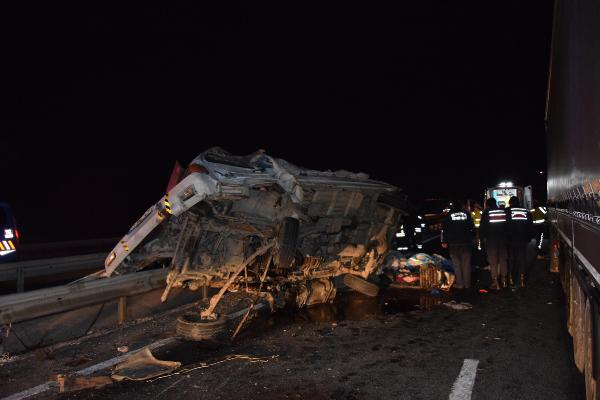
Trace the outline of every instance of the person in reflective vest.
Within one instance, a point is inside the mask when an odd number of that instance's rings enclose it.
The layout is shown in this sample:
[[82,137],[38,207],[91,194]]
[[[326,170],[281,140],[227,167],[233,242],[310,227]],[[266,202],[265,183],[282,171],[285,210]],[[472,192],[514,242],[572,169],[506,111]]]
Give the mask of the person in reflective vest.
[[502,287],[506,287],[506,281],[508,272],[507,259],[507,215],[505,209],[498,209],[495,198],[490,198],[486,200],[486,208],[482,215],[480,230],[480,237],[483,241],[487,250],[488,262],[490,263],[492,283],[491,289],[498,290]]
[[527,209],[520,207],[519,200],[516,196],[512,196],[509,201],[509,208],[506,209],[508,218],[507,228],[508,236],[508,244],[509,266],[510,272],[509,274],[511,287],[512,286],[513,278],[515,282],[518,275],[519,283],[520,287],[525,287],[526,269],[526,256],[527,246],[531,239],[535,237],[532,217]]
[[472,206],[471,215],[472,220],[473,220],[474,226],[477,230],[480,226],[481,219],[482,213],[481,207],[478,203],[474,203]]
[[485,264],[485,260],[483,256],[481,240],[479,235],[479,231],[482,213],[483,212],[481,207],[477,202],[471,203],[470,211],[471,217],[473,221],[475,229],[475,245],[473,249],[472,258],[472,265],[482,266],[482,264]]
[[449,248],[450,255],[454,268],[456,279],[454,287],[460,289],[462,288],[469,289],[471,285],[471,256],[474,234],[474,224],[468,212],[461,207],[460,203],[455,201],[452,205],[442,224],[441,239],[442,247]]
[[547,223],[546,225],[547,208],[540,205],[537,199],[534,203],[534,207],[531,212],[534,228],[536,232],[537,249],[540,250],[542,249],[542,245],[544,241],[544,236],[546,233]]

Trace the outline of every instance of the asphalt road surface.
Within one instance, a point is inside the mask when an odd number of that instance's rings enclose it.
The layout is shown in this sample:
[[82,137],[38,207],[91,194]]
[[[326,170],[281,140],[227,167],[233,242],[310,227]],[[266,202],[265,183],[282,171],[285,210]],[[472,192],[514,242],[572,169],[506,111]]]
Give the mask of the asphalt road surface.
[[[389,289],[376,300],[353,293],[343,294],[334,304],[294,313],[281,313],[268,317],[256,318],[233,345],[205,345],[181,341],[155,352],[158,359],[181,361],[188,369],[220,361],[233,354],[265,358],[265,362],[251,362],[246,359],[231,360],[151,382],[129,382],[115,383],[104,388],[43,396],[64,399],[171,399],[192,398],[215,399],[465,399],[585,399],[583,378],[573,364],[571,338],[566,330],[563,294],[557,277],[546,272],[546,263],[538,262],[528,287],[514,291],[507,289],[497,293],[454,294],[456,300],[472,302],[471,310],[457,311],[435,304],[447,300]],[[154,322],[147,334],[138,327],[132,332],[121,331],[100,339],[98,343],[88,342],[36,360],[38,372],[27,374],[28,363],[0,366],[0,393],[9,394],[25,387],[19,376],[47,374],[41,381],[73,364],[94,346],[95,355],[85,358],[79,368],[114,356],[116,345],[128,344],[132,349],[156,338],[152,335],[168,336],[172,330],[170,322]],[[486,287],[488,273],[484,271],[478,275],[480,287]],[[102,354],[103,349],[112,349],[113,355]],[[29,387],[39,383],[29,377]]]

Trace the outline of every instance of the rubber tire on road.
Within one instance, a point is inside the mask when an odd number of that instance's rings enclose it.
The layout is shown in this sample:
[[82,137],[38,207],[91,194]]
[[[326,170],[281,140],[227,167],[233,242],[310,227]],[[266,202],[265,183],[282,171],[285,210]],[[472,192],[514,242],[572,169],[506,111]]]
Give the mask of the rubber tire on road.
[[358,292],[367,296],[374,297],[378,295],[379,290],[378,286],[359,277],[351,274],[344,274],[343,281],[345,285]]
[[274,261],[278,268],[289,268],[295,257],[297,242],[299,231],[299,220],[291,217],[286,217],[282,222],[277,239],[278,241],[278,252]]
[[227,319],[224,315],[214,320],[201,320],[198,314],[192,313],[186,313],[178,318],[176,322],[176,333],[187,340],[193,341],[212,340],[221,340],[227,331]]

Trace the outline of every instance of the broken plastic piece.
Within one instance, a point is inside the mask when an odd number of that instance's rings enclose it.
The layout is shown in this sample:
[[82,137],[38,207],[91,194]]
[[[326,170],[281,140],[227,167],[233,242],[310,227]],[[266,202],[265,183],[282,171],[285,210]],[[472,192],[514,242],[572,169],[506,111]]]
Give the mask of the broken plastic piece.
[[169,373],[175,370],[181,366],[180,362],[157,360],[152,354],[150,350],[146,347],[128,358],[123,362],[117,365],[111,378],[117,381],[121,381],[126,379],[139,381],[148,379]]

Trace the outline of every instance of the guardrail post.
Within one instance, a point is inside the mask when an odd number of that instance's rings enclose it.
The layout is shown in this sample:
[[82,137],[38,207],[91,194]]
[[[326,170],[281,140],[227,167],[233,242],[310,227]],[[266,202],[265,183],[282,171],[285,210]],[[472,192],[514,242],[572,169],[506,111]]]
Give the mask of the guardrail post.
[[118,304],[118,322],[117,320],[118,325],[122,325],[125,322],[126,318],[126,296],[121,296],[123,297],[119,297]]
[[17,270],[17,292],[20,293],[24,291],[24,271],[23,267],[18,267]]

